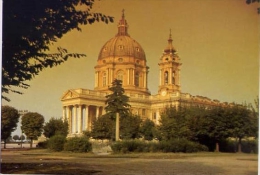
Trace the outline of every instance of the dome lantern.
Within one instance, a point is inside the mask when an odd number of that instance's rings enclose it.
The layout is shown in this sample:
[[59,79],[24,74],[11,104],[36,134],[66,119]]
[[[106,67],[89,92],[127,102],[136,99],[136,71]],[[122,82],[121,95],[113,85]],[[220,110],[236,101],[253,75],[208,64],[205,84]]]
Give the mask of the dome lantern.
[[128,26],[126,19],[125,21],[124,8],[122,11],[122,17],[118,24],[118,32],[117,36],[124,35],[125,35],[129,36],[127,32]]
[[168,46],[164,49],[164,52],[168,54],[171,53],[175,53],[176,51],[172,44],[173,39],[172,41],[171,28],[170,31],[168,42]]

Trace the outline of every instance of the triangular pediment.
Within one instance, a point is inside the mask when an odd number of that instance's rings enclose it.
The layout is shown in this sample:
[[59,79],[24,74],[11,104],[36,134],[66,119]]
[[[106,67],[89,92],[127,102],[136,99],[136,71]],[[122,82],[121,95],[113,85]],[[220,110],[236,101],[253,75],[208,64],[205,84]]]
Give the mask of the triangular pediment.
[[69,91],[65,92],[61,99],[61,100],[65,99],[76,98],[74,97],[79,97],[79,94],[73,90],[67,90]]

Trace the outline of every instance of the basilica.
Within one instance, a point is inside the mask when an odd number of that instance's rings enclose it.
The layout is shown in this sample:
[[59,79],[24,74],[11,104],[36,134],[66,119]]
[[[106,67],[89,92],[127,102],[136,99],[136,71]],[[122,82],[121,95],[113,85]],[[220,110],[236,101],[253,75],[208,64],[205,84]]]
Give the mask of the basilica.
[[182,92],[180,82],[181,62],[176,50],[173,46],[171,33],[170,32],[166,47],[160,58],[158,64],[159,68],[158,93],[154,95],[151,94],[147,86],[147,82],[149,69],[146,58],[145,52],[139,43],[129,35],[127,21],[123,12],[120,20],[118,24],[118,33],[104,44],[99,53],[95,67],[95,83],[94,90],[79,88],[81,89],[69,89],[62,95],[61,99],[63,110],[63,119],[67,119],[69,123],[69,136],[74,136],[80,134],[84,131],[90,131],[93,121],[105,113],[105,104],[106,96],[112,91],[109,91],[109,87],[114,79],[118,79],[122,80],[122,84],[126,94],[129,98],[129,103],[131,106],[131,113],[138,115],[143,119],[149,119],[155,122],[155,124],[159,124],[160,114],[165,107],[170,105],[175,106],[188,106],[195,105],[208,107],[217,106],[225,106],[230,104],[225,103],[221,103],[217,100],[212,100],[206,97],[198,96],[192,96],[191,94]]

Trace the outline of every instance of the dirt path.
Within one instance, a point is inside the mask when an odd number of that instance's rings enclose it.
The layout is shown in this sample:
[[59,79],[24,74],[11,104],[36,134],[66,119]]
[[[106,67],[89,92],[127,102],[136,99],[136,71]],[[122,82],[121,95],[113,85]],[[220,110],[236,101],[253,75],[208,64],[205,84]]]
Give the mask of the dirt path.
[[145,154],[115,155],[98,156],[90,154],[55,153],[24,151],[2,151],[2,173],[13,174],[84,174],[107,175],[157,175],[166,174],[175,175],[209,175],[207,174],[216,175],[257,175],[257,155],[249,154],[220,154],[210,153],[188,154],[173,154],[159,153],[153,154],[149,153]]

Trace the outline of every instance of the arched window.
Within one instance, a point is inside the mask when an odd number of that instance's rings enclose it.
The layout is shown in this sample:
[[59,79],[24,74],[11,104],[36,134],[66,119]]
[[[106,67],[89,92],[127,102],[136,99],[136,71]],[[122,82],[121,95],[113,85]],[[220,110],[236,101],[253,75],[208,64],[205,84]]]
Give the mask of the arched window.
[[164,84],[167,85],[168,83],[168,71],[165,71],[164,76]]
[[106,86],[106,81],[107,77],[105,71],[102,76],[102,81],[103,87]]
[[124,74],[122,70],[120,70],[117,72],[117,76],[116,76],[118,80],[121,80],[123,85],[123,74]]
[[135,86],[139,87],[139,78],[140,76],[138,72],[136,72],[135,75]]
[[173,70],[172,75],[172,84],[175,84],[175,72]]

